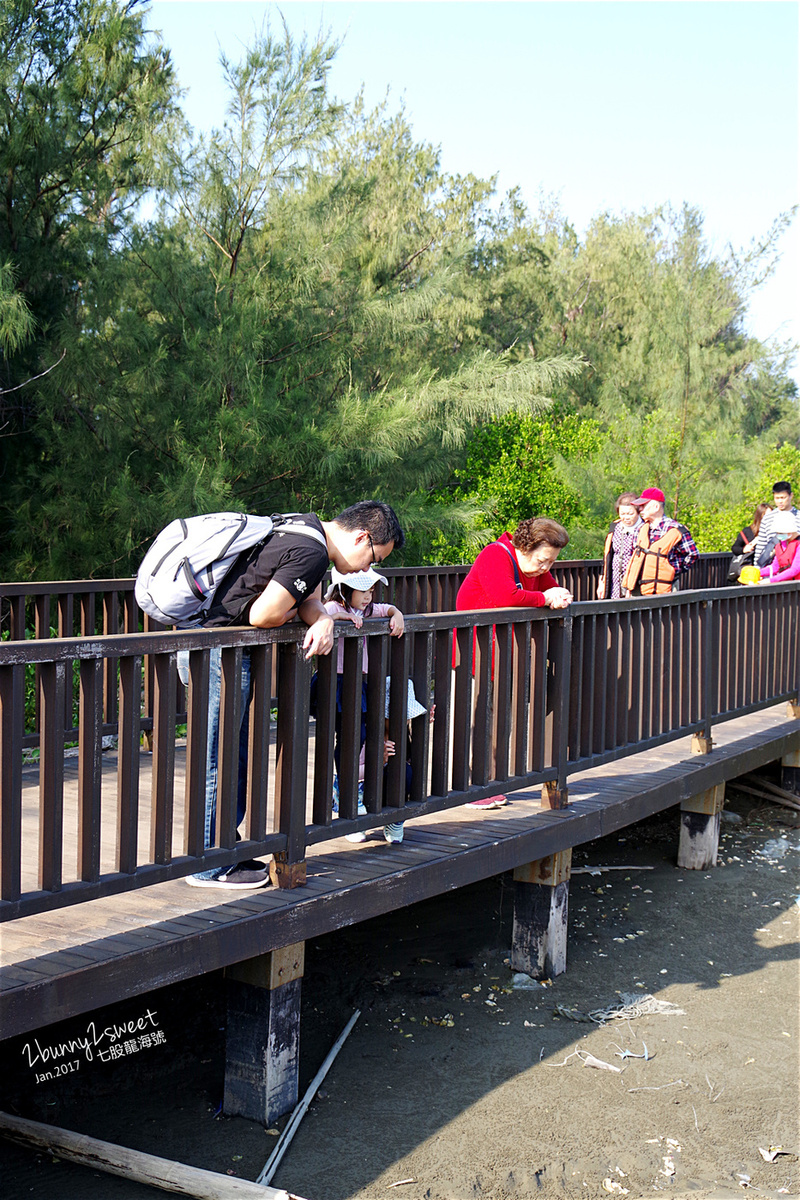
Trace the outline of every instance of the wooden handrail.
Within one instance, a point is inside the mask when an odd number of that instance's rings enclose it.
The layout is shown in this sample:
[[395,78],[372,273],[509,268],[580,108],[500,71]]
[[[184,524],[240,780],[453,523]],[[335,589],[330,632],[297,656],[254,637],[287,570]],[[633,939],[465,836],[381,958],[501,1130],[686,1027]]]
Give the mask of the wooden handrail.
[[[293,879],[309,845],[345,833],[419,815],[492,794],[548,783],[561,795],[573,773],[697,732],[710,739],[712,725],[800,695],[800,583],[730,588],[620,601],[586,601],[558,611],[525,608],[409,615],[403,639],[391,638],[388,621],[367,621],[360,631],[343,622],[336,629],[346,648],[340,719],[334,655],[319,661],[314,722],[308,719],[312,664],[304,660],[298,626],[266,631],[246,628],[108,633],[95,636],[11,640],[0,643],[0,920],[40,911],[271,853]],[[216,846],[203,847],[208,662],[212,648],[222,653],[223,697]],[[249,714],[248,816],[243,841],[235,841],[239,686],[244,654],[249,656],[253,698]],[[36,810],[23,815],[24,691],[36,672],[39,703],[39,794]],[[361,702],[361,639],[369,640],[365,818],[356,809]],[[423,705],[435,704],[435,721],[416,720],[410,745],[411,785],[407,796],[405,696],[409,678]],[[392,680],[388,733],[398,751],[384,774],[382,748],[387,674]],[[65,786],[65,741],[77,740],[77,799]],[[176,681],[177,651],[190,651],[189,705]],[[153,736],[149,789],[141,773],[140,735],[149,728]],[[336,739],[340,742],[338,817],[331,810]],[[116,768],[101,750],[104,735],[116,738]],[[144,804],[150,803],[150,840],[139,836]],[[38,858],[26,840],[31,823],[37,829]],[[271,699],[274,663],[277,682],[277,714]],[[77,821],[77,844],[64,834]]]

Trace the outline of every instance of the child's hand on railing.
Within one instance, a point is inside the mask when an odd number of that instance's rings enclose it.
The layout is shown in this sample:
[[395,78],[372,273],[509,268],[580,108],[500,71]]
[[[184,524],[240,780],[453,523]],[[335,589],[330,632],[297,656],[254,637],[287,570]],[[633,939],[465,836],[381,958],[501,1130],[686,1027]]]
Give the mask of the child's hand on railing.
[[384,738],[384,742],[383,765],[386,766],[390,757],[394,755],[396,751],[395,743],[389,739]]
[[398,637],[402,636],[404,631],[404,618],[403,613],[396,607],[390,615],[390,630],[392,635]]

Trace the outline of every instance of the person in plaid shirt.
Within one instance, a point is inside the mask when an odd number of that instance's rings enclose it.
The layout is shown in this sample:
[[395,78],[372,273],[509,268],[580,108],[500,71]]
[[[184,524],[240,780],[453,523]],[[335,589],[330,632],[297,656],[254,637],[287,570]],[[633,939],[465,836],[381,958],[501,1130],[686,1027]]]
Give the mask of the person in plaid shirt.
[[674,590],[676,577],[689,570],[700,554],[688,529],[665,514],[665,495],[659,488],[647,488],[632,502],[639,510],[644,523],[639,535],[639,547],[628,568],[623,583],[628,595],[649,595],[660,594]]

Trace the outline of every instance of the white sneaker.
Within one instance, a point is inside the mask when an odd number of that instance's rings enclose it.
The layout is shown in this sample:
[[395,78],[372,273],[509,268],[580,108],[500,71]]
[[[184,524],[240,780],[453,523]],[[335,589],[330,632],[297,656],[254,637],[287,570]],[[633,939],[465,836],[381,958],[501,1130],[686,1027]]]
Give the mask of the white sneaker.
[[356,832],[356,833],[345,835],[345,840],[354,843],[361,843],[367,840],[366,834],[362,832]]
[[391,823],[384,826],[384,836],[387,843],[402,843],[404,835],[403,822]]
[[248,860],[232,867],[218,869],[211,873],[201,873],[185,876],[185,882],[190,886],[204,888],[212,888],[232,890],[250,890],[267,886],[270,882],[268,870],[264,864],[256,860]]

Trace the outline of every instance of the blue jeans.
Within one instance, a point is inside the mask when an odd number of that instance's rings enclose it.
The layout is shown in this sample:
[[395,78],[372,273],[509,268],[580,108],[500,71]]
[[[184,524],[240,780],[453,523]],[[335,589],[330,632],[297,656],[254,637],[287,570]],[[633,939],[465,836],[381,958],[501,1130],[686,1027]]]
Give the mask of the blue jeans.
[[[218,760],[221,690],[221,648],[211,649],[209,656],[208,721],[206,755],[206,774],[204,840],[205,848],[212,847],[214,843],[217,796]],[[243,821],[246,810],[247,764],[248,756],[248,715],[250,700],[250,655],[245,652],[242,656],[241,691],[241,720],[239,742],[239,759],[237,805],[237,826]],[[179,651],[177,657],[178,674],[184,686],[189,687],[189,651]],[[217,873],[217,869],[198,873],[204,877],[211,877]]]

